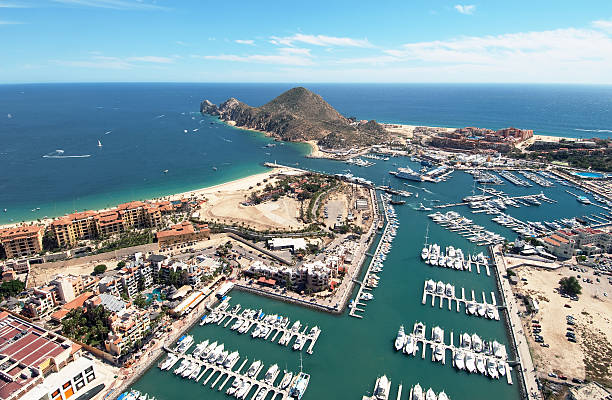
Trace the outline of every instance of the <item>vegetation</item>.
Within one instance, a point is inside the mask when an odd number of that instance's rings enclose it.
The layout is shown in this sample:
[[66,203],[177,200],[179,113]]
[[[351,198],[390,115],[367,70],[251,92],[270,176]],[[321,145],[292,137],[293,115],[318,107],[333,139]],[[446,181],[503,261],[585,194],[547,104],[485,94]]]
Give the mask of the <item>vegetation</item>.
[[96,253],[103,253],[112,251],[124,248],[153,243],[153,235],[151,231],[147,229],[140,232],[133,231],[129,231],[121,234],[118,238],[109,239],[103,242],[102,241],[102,246],[98,249]]
[[249,106],[234,99],[227,100],[218,107],[206,101],[201,104],[201,112],[219,116],[223,119],[230,119],[236,122],[238,126],[257,129],[272,133],[277,138],[288,141],[300,141],[315,140],[329,148],[343,148],[376,144],[380,144],[389,140],[387,134],[382,126],[374,121],[370,121],[364,124],[359,124],[340,115],[335,109],[319,96],[302,87],[296,87],[285,92],[265,105],[257,108]]
[[570,295],[577,295],[581,293],[581,286],[576,278],[572,276],[573,277],[566,277],[562,278],[559,282],[562,291]]
[[107,266],[103,264],[99,264],[94,267],[94,275],[99,275],[103,273],[107,270]]
[[0,285],[0,297],[3,298],[13,297],[18,295],[20,293],[25,289],[25,283],[19,280],[12,280],[4,282]]
[[44,232],[42,244],[43,242],[43,252],[54,252],[59,250],[60,248],[57,242],[55,235],[52,230],[48,230]]
[[85,309],[81,307],[71,310],[62,322],[62,333],[66,336],[83,343],[96,347],[101,347],[110,330],[110,312],[106,310],[100,305],[93,309]]
[[146,309],[148,304],[148,303],[146,299],[143,295],[139,293],[137,297],[133,301],[135,306],[141,309]]
[[524,153],[517,151],[510,152],[509,155],[515,158],[532,160],[547,163],[560,163],[568,165],[572,167],[586,169],[590,168],[594,170],[606,172],[612,172],[612,141],[605,139],[600,139],[594,138],[589,140],[590,144],[587,145],[583,142],[575,142],[562,140],[558,143],[535,143],[527,148],[528,152]]

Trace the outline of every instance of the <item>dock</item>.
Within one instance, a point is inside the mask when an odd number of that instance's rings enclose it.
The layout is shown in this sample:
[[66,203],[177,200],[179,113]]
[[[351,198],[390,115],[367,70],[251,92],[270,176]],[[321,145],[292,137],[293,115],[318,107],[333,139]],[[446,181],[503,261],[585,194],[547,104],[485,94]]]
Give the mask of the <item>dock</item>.
[[[198,365],[202,370],[198,377],[194,379],[197,383],[203,379],[202,386],[206,386],[210,383],[210,388],[215,389],[216,385],[218,391],[223,390],[226,385],[233,378],[232,383],[237,379],[244,381],[251,387],[240,399],[249,398],[249,394],[253,393],[251,398],[254,399],[259,391],[264,391],[268,393],[273,393],[271,399],[276,399],[279,395],[281,400],[290,399],[289,392],[289,388],[282,389],[274,384],[280,373],[279,369],[267,383],[257,378],[264,367],[263,363],[251,377],[247,376],[245,372],[241,372],[243,368],[247,363],[249,359],[244,359],[237,370],[233,371],[233,367],[241,360],[238,359],[227,367],[185,354],[179,354],[165,347],[166,352],[177,355],[177,361],[187,360]],[[167,371],[173,371],[170,367]],[[181,378],[187,380],[191,378]],[[217,386],[220,381],[221,383]]]
[[292,349],[300,351],[310,342],[305,353],[313,354],[314,347],[322,331],[317,327],[313,327],[314,331],[307,332],[308,326],[306,326],[301,330],[302,326],[296,329],[288,328],[290,322],[287,318],[287,322],[281,325],[267,322],[265,319],[259,320],[247,316],[247,311],[254,311],[246,309],[241,312],[234,312],[220,309],[216,309],[210,315],[216,314],[219,322],[211,322],[217,325],[221,326],[224,321],[223,327],[231,326],[230,323],[242,320],[241,326],[249,326],[245,329],[236,329],[235,331],[240,334],[249,334],[254,326],[258,325],[269,330],[262,339],[274,342],[279,336],[278,344],[287,347],[289,346],[291,341],[295,338]]
[[[414,349],[411,354],[405,353],[405,348],[401,351],[408,356],[416,357],[420,351],[421,358],[425,360],[428,346],[431,350],[431,361],[438,362],[435,358],[434,351],[436,347],[441,347],[443,351],[443,355],[439,361],[442,365],[446,364],[447,352],[450,351],[451,355],[451,365],[455,368],[459,369],[455,364],[455,355],[457,351],[472,355],[474,359],[481,358],[485,364],[489,359],[497,364],[501,362],[505,372],[505,376],[508,384],[512,385],[512,380],[510,372],[511,368],[508,363],[507,353],[504,345],[501,356],[495,356],[492,352],[486,353],[485,351],[477,352],[468,347],[459,346],[455,346],[454,341],[454,332],[450,331],[450,339],[449,344],[446,344],[444,330],[442,330],[442,336],[441,341],[435,341],[432,339],[427,339],[424,334],[426,330],[423,324],[423,336],[418,336],[412,333],[414,342]],[[412,332],[415,332],[418,323],[415,323]],[[435,328],[431,328],[431,336],[433,339],[433,333]],[[481,375],[487,376],[486,371]],[[459,340],[461,340],[461,335],[459,335]],[[479,373],[478,370],[473,373]],[[502,379],[501,375],[498,379]]]
[[[383,205],[385,225],[383,232],[382,230],[381,238],[373,254],[367,269],[364,275],[364,282],[372,271],[372,269],[379,261],[379,259],[384,252],[383,247],[387,242],[386,238],[390,238],[388,236],[391,226],[388,208],[389,206],[386,201],[384,196],[381,195],[381,200]],[[372,289],[362,282],[355,280],[355,283],[359,285],[359,288],[356,296],[349,306],[350,310],[348,315],[358,318],[363,318],[363,315],[358,314],[358,312],[364,313],[366,304],[363,301],[363,295]]]
[[[482,302],[477,301],[473,289],[471,292],[471,300],[466,299],[465,288],[461,288],[461,297],[458,297],[454,285],[452,295],[448,295],[445,289],[440,292],[437,288],[436,282],[426,280],[424,284],[422,302],[423,306],[427,303],[428,297],[431,297],[431,307],[435,306],[436,299],[439,299],[439,307],[442,309],[446,299],[448,310],[452,309],[453,301],[455,305],[456,312],[460,312],[462,304],[466,314],[499,321],[500,317],[495,296],[493,292],[490,293],[491,299],[490,303],[487,302],[485,292],[482,292]],[[472,314],[467,310],[471,304],[474,308]],[[446,289],[447,284],[440,281],[438,284],[442,284]],[[430,286],[433,282],[433,288]],[[478,311],[483,309],[482,313]],[[427,286],[429,282],[430,287]]]

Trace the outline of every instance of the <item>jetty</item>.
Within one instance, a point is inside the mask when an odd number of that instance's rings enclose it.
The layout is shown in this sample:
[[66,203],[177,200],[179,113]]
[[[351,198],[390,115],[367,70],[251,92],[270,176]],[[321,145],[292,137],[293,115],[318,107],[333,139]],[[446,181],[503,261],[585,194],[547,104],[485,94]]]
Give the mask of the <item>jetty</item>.
[[[246,399],[250,393],[254,393],[250,399],[254,399],[260,391],[266,391],[268,397],[272,393],[271,399],[276,399],[279,395],[281,400],[289,399],[289,389],[292,385],[289,385],[283,389],[274,384],[280,372],[279,370],[270,378],[265,381],[257,378],[264,366],[262,363],[257,370],[247,375],[247,371],[242,372],[243,367],[247,364],[248,359],[244,359],[237,370],[233,371],[233,367],[240,361],[240,357],[227,366],[189,355],[177,353],[170,349],[165,347],[164,349],[168,354],[172,354],[177,357],[177,362],[185,360],[189,362],[197,365],[201,372],[195,378],[185,377],[186,381],[192,379],[198,382],[203,381],[202,386],[207,386],[212,381],[210,388],[214,390],[217,383],[222,382],[216,389],[219,391],[223,390],[228,381],[232,378],[234,383],[238,380],[246,383],[249,388],[244,394],[237,398]],[[166,368],[167,371],[172,368]]]
[[[436,299],[439,299],[439,307],[442,309],[446,299],[448,310],[452,309],[453,302],[455,302],[455,309],[459,313],[462,304],[466,314],[499,321],[500,317],[494,292],[490,292],[491,302],[487,302],[484,290],[482,293],[482,302],[477,302],[474,290],[471,291],[471,300],[466,299],[465,288],[461,288],[461,297],[458,297],[454,286],[447,283],[439,282],[437,283],[432,280],[426,280],[424,284],[422,302],[423,306],[427,303],[428,297],[431,297],[431,307],[435,306]],[[453,290],[447,290],[450,286]]]
[[[447,352],[451,352],[451,362],[452,366],[460,370],[464,369],[470,373],[479,373],[484,376],[490,375],[486,370],[482,371],[473,369],[471,372],[466,368],[455,364],[457,352],[461,352],[466,358],[469,353],[473,360],[481,360],[486,365],[487,362],[495,363],[497,372],[500,364],[504,372],[503,377],[505,377],[508,384],[513,384],[511,373],[512,368],[510,367],[505,346],[500,344],[498,349],[495,353],[491,348],[486,348],[481,344],[481,350],[469,345],[471,344],[461,343],[459,347],[454,344],[454,332],[450,331],[450,339],[447,345],[445,341],[445,332],[440,327],[436,327],[431,330],[431,340],[425,337],[426,326],[417,322],[414,326],[413,330],[411,334],[413,342],[412,351],[408,353],[405,346],[401,350],[405,355],[416,357],[419,351],[422,359],[426,359],[427,347],[431,348],[431,360],[434,362],[439,362],[444,365],[447,359]],[[441,349],[442,353],[439,356],[439,360],[436,360],[436,349]],[[440,330],[440,335],[437,339],[434,333],[436,329]],[[499,375],[491,376],[491,378],[502,379]],[[459,340],[461,340],[462,335],[459,335]]]
[[253,337],[258,337],[275,342],[278,337],[278,344],[287,347],[289,346],[291,341],[295,338],[295,341],[292,346],[293,350],[300,351],[306,347],[306,353],[313,354],[315,345],[322,331],[316,325],[308,332],[309,325],[302,328],[301,322],[296,321],[293,326],[289,328],[290,321],[288,318],[277,316],[270,318],[270,314],[265,314],[262,310],[257,311],[248,309],[245,309],[240,312],[240,305],[235,306],[233,309],[228,311],[226,307],[220,305],[202,320],[201,325],[210,324],[215,324],[219,326],[228,327],[240,334],[250,334],[255,335],[255,329],[261,330],[266,333],[262,336],[258,335]]

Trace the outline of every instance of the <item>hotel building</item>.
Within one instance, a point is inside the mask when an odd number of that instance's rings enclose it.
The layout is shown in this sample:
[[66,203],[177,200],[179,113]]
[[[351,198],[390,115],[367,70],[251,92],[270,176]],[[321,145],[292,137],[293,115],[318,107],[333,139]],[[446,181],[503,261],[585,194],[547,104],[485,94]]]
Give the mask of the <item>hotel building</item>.
[[42,252],[42,240],[45,227],[33,225],[31,226],[22,226],[0,230],[0,243],[4,249],[7,258],[17,258],[34,255]]

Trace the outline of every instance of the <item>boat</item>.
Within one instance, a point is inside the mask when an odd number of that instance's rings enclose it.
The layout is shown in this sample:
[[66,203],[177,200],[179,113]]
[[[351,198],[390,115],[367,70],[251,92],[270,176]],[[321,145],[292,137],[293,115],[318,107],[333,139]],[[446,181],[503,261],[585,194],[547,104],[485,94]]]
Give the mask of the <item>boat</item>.
[[241,379],[237,378],[235,378],[233,382],[231,387],[226,391],[226,394],[231,395],[232,395],[241,387],[243,383]]
[[170,353],[166,359],[157,366],[162,370],[166,370],[170,368],[177,361],[178,357],[174,354]]
[[414,354],[416,343],[412,334],[410,334],[406,336],[406,340],[405,341],[406,343],[403,351],[407,354]]
[[497,364],[495,361],[489,358],[486,363],[486,367],[487,375],[491,378],[499,379],[499,374]]
[[264,378],[264,382],[271,385],[273,380],[276,376],[279,370],[278,366],[279,365],[275,364],[269,368],[265,374]]
[[243,380],[241,387],[235,392],[234,396],[240,399],[241,398],[243,398],[250,390],[252,386],[252,385],[245,380],[244,382]]
[[374,296],[370,293],[362,293],[360,297],[360,299],[365,300],[372,300]]
[[449,399],[445,392],[443,391],[441,392],[440,392],[438,396],[438,400],[449,400]]
[[177,345],[175,349],[176,352],[182,354],[186,352],[190,346],[194,343],[194,337],[190,335],[186,335],[188,336],[183,336],[178,340]]
[[182,373],[191,363],[189,360],[185,359],[184,358],[181,362],[181,363],[177,369],[175,369],[174,374],[177,375],[182,374]]
[[501,376],[505,376],[506,372],[505,366],[503,362],[502,361],[498,361],[497,363],[498,371]]
[[437,361],[442,361],[442,360],[444,356],[444,351],[442,346],[438,344],[438,345],[435,346],[434,353],[434,359]]
[[215,361],[217,365],[222,365],[225,361],[227,358],[229,354],[229,351],[225,350],[227,351],[223,351]]
[[484,360],[481,356],[477,356],[476,359],[476,367],[478,371],[482,374],[485,374],[486,369],[485,368],[485,364]]
[[395,347],[396,351],[400,351],[405,345],[406,341],[406,336],[404,331],[404,327],[405,326],[401,325],[398,332],[397,336],[395,340]]
[[289,371],[289,372],[286,371],[284,376],[279,385],[279,389],[284,390],[289,386],[293,377],[293,373]]
[[99,139],[98,141],[97,147],[98,145],[98,147],[102,147],[102,145]]
[[475,359],[474,355],[470,352],[468,352],[465,357],[465,365],[467,370],[471,373],[473,373],[477,371],[476,365],[475,363]]
[[295,379],[293,384],[289,390],[289,396],[296,399],[300,400],[304,394],[308,386],[310,378],[310,375],[303,372],[302,369],[302,357],[300,352],[300,372]]
[[412,399],[409,400],[423,400],[423,391],[420,385],[417,383],[414,387],[412,391]]
[[426,393],[426,400],[437,400],[437,397],[431,388],[429,388]]
[[257,360],[258,361],[253,362],[247,371],[246,374],[247,377],[252,378],[256,373],[262,364],[261,361]]
[[[430,207],[426,207],[422,204],[424,203],[419,203],[419,207],[415,210],[422,211],[430,211],[433,209]],[[418,192],[417,195],[418,197]]]
[[217,343],[216,341],[207,346],[201,354],[200,357],[202,359],[206,359],[211,352],[217,347]]
[[408,167],[403,168],[399,167],[397,171],[393,171],[389,173],[400,179],[422,182],[424,180],[423,179],[422,175],[416,172],[410,168]]
[[268,394],[269,390],[265,388],[261,388],[257,393],[255,397],[254,396],[254,400],[263,400],[266,396]]
[[472,340],[472,348],[473,348],[475,352],[481,352],[483,348],[482,345],[482,341],[478,335],[474,334],[473,334],[471,338]]
[[443,342],[444,335],[444,331],[438,326],[436,326],[433,331],[433,338],[432,338],[434,342],[439,343]]
[[187,378],[191,376],[191,374],[195,371],[198,366],[198,364],[194,362],[191,362],[183,371],[181,374],[181,375],[183,378]]
[[301,350],[299,349],[303,346],[302,341],[303,343],[303,338],[300,336],[298,336],[293,346],[292,345],[293,350]]
[[414,327],[414,328],[413,332],[415,337],[419,338],[420,337],[424,337],[425,331],[425,327],[423,323],[419,322],[417,322]]
[[260,334],[262,330],[262,327],[258,324],[257,324],[251,334],[252,337],[255,338],[259,337]]
[[228,356],[224,362],[223,361],[223,366],[227,368],[232,366],[239,357],[239,353],[236,351],[235,351],[228,355]]
[[465,354],[461,351],[460,350],[455,353],[454,358],[455,367],[461,370],[464,370],[465,368]]
[[376,382],[374,390],[372,399],[379,400],[386,400],[389,398],[389,394],[391,383],[385,375],[378,378]]

